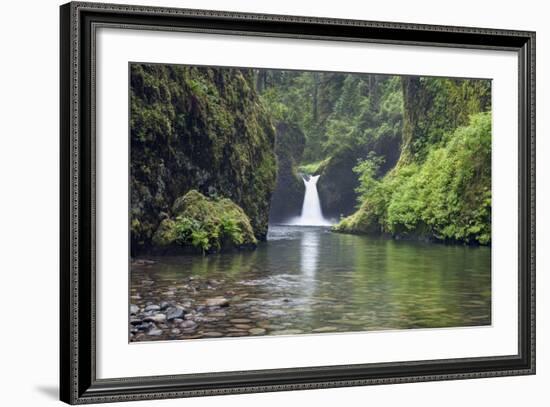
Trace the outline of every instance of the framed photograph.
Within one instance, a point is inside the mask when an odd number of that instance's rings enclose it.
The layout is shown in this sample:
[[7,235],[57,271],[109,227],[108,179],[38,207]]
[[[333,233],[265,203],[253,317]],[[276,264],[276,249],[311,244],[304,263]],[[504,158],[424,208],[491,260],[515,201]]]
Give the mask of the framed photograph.
[[535,33],[503,30],[72,2],[61,6],[61,400],[73,404],[518,375],[535,374]]

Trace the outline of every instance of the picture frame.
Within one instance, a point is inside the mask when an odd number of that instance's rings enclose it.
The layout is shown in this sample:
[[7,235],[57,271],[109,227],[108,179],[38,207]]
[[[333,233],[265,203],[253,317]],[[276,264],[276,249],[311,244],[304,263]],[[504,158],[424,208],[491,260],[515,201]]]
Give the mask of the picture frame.
[[[109,402],[353,386],[535,374],[535,32],[522,31],[290,16],[75,2],[60,7],[60,137],[61,151],[60,182],[61,188],[60,205],[60,399],[69,404]],[[517,242],[518,254],[517,275],[518,353],[509,355],[385,362],[235,371],[103,378],[98,378],[97,317],[96,311],[98,292],[96,284],[96,189],[96,161],[101,159],[96,151],[96,30],[101,27],[116,27],[124,30],[184,32],[271,38],[301,39],[385,45],[394,45],[515,52],[518,60],[518,235],[508,237]]]

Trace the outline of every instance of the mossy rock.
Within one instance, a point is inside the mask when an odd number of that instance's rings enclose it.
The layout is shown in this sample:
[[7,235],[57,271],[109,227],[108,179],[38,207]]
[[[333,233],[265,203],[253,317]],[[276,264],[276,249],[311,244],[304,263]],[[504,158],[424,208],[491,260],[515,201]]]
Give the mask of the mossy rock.
[[181,249],[186,252],[195,252],[205,254],[234,249],[255,248],[257,241],[250,220],[243,210],[228,198],[210,199],[194,189],[176,200],[172,208],[172,218],[163,219],[153,237],[153,243],[157,249],[171,251]]

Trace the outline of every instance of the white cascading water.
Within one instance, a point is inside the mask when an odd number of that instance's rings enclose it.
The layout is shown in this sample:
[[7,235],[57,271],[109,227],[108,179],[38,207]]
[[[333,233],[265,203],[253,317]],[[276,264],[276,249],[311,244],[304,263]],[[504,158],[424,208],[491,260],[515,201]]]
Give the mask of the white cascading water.
[[317,182],[319,178],[319,175],[309,177],[309,179],[303,178],[305,186],[305,192],[301,215],[301,216],[294,219],[290,224],[305,226],[329,226],[332,224],[323,217],[317,187]]

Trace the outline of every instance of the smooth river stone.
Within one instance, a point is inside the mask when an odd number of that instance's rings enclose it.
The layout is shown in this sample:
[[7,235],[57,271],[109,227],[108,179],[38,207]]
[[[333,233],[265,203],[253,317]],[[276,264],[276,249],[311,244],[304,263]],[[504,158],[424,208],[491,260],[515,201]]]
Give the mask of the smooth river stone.
[[209,313],[208,316],[216,318],[222,318],[226,316],[227,314],[223,312],[212,312],[214,313]]
[[162,330],[155,328],[153,328],[147,332],[147,335],[152,336],[158,336],[162,335]]
[[239,329],[248,330],[252,328],[252,326],[247,324],[234,324],[235,328]]
[[180,319],[184,317],[185,312],[183,308],[179,307],[172,307],[168,308],[166,316],[169,321],[176,319]]
[[137,305],[131,304],[130,307],[130,314],[136,315],[139,311],[139,307]]
[[184,329],[192,329],[196,327],[197,325],[198,324],[193,321],[189,320],[185,320],[180,323],[180,327]]
[[158,323],[166,321],[166,315],[164,314],[158,313],[160,314],[155,314],[144,318],[144,321],[149,322],[154,322]]
[[229,305],[229,301],[226,298],[222,297],[218,297],[214,298],[211,298],[206,300],[206,305],[212,307],[216,306],[220,307],[224,307]]
[[283,330],[271,332],[272,335],[294,335],[303,333],[303,331],[298,329],[285,329],[287,330]]
[[236,324],[246,324],[251,322],[251,320],[249,319],[241,318],[237,318],[235,319],[231,319],[230,322]]
[[223,335],[222,333],[218,332],[210,331],[212,332],[205,332],[201,335],[204,337],[214,338],[218,337],[222,337]]
[[330,326],[327,326],[318,328],[312,330],[312,332],[317,333],[333,332],[337,331],[337,328],[335,327]]
[[248,332],[252,335],[261,335],[266,333],[266,330],[262,328],[252,328],[251,330],[250,328]]
[[145,308],[145,312],[152,311],[158,311],[162,308],[160,306],[155,304],[150,304],[152,305],[147,305]]
[[229,332],[240,333],[248,333],[248,331],[246,330],[244,330],[236,328],[229,328],[225,329]]

